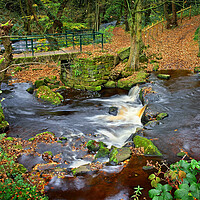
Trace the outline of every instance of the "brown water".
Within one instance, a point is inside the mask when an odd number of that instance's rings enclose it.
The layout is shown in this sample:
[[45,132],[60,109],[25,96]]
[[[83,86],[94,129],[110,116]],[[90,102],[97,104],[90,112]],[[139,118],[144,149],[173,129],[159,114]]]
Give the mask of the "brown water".
[[[110,122],[103,120],[108,114],[109,107],[114,105],[121,106],[127,106],[132,109],[140,109],[142,106],[138,98],[132,100],[128,99],[128,92],[123,90],[103,90],[100,94],[94,93],[84,93],[71,91],[70,93],[65,93],[65,100],[64,104],[56,107],[39,101],[36,98],[25,91],[29,86],[29,84],[17,84],[13,86],[8,86],[3,83],[2,88],[3,93],[1,96],[6,98],[2,103],[7,121],[10,123],[10,128],[9,135],[21,137],[25,139],[29,138],[36,134],[47,130],[53,132],[58,136],[66,136],[71,143],[81,138],[82,142],[93,139],[101,140],[109,144],[119,137],[118,133],[125,133],[122,138],[123,142],[128,135],[134,132],[135,128],[142,125],[138,122],[131,123],[132,118],[128,115],[126,120],[122,122]],[[153,141],[163,154],[163,159],[166,159],[169,163],[177,161],[179,159],[176,155],[181,149],[186,150],[195,159],[200,160],[200,150],[199,146],[200,140],[200,109],[199,105],[200,93],[200,76],[197,74],[191,74],[185,71],[168,71],[171,75],[171,80],[159,80],[153,73],[150,78],[151,83],[140,86],[141,87],[150,85],[159,95],[157,101],[151,104],[159,111],[168,113],[169,117],[164,119],[160,125],[156,126],[150,130],[145,131],[144,136],[148,138],[159,138]],[[130,197],[134,192],[133,188],[139,185],[144,188],[142,196],[148,198],[147,190],[151,188],[147,178],[150,172],[147,172],[141,169],[146,163],[146,159],[157,159],[149,157],[132,157],[128,165],[123,169],[119,167],[107,167],[106,171],[101,171],[97,173],[84,176],[72,177],[66,177],[66,179],[59,179],[54,177],[47,188],[47,193],[50,199],[87,200],[93,199],[106,200],[130,199]],[[77,159],[76,155],[68,147],[64,149],[57,147],[57,151],[63,152],[63,158],[72,163]],[[112,143],[117,143],[117,140]]]

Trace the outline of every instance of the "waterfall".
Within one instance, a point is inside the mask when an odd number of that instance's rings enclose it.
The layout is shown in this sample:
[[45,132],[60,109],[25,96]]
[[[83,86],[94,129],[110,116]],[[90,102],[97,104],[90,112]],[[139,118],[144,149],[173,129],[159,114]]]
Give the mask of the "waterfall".
[[99,124],[100,128],[95,133],[99,138],[99,140],[104,142],[109,146],[116,145],[114,146],[120,147],[124,145],[125,141],[129,138],[131,134],[135,132],[136,128],[142,126],[141,121],[141,116],[145,109],[138,100],[139,94],[140,89],[139,86],[134,86],[136,87],[131,88],[128,94],[128,95],[115,96],[108,99],[100,99],[98,100],[103,102],[101,102],[105,107],[109,107],[113,106],[118,108],[118,112],[117,116],[110,115],[107,113],[104,115],[96,115],[89,119],[94,122],[92,123]]

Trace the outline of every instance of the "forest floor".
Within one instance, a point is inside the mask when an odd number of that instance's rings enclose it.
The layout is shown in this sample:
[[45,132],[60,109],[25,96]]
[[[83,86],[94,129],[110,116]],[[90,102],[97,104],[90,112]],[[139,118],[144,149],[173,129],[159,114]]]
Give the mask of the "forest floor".
[[[179,26],[173,29],[168,30],[162,27],[162,23],[150,29],[149,33],[143,32],[143,40],[146,46],[150,46],[146,50],[146,55],[150,58],[149,61],[156,60],[160,70],[176,69],[183,70],[187,70],[194,71],[194,68],[200,66],[200,57],[197,57],[199,48],[198,41],[194,41],[194,35],[196,30],[199,26],[200,19],[200,15],[198,16],[193,16],[190,20],[188,17],[183,19],[182,24],[179,20],[178,24]],[[113,31],[113,35],[110,43],[105,43],[103,53],[101,50],[101,44],[83,46],[83,52],[78,56],[81,58],[91,58],[97,56],[108,54],[116,55],[119,50],[130,46],[130,34],[124,31],[123,27],[116,27]],[[46,76],[55,75],[59,78],[59,70],[57,63],[51,63],[53,62],[42,65],[31,66],[25,72],[24,70],[13,75],[14,76],[12,82],[34,82],[41,77]],[[62,52],[71,52],[78,51],[80,50],[72,47],[62,49]],[[120,63],[114,70],[122,70],[126,67],[126,63]],[[152,71],[155,64],[148,61],[147,67],[147,71]],[[161,59],[157,60],[158,56]]]

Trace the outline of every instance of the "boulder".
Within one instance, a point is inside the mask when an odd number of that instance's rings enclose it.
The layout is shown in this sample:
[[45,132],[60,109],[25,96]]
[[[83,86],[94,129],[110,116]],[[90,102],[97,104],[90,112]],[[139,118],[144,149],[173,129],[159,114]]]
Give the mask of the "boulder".
[[115,147],[111,150],[109,160],[110,163],[115,165],[120,163],[121,162],[125,161],[125,160],[130,158],[131,156],[131,151],[129,147],[126,147],[118,148]]
[[94,140],[89,140],[87,143],[86,147],[87,147],[90,152],[95,152],[99,150],[101,146],[102,147],[107,147],[105,146],[107,145],[102,142],[97,142]]
[[118,55],[121,61],[122,60],[123,61],[124,60],[128,58],[129,58],[130,52],[130,47],[126,47],[128,48],[124,48],[119,51],[118,50]]
[[167,74],[158,74],[157,77],[161,79],[165,79],[168,80],[171,76]]
[[84,164],[86,165],[82,165],[76,168],[74,168],[73,167],[72,172],[74,176],[76,175],[80,175],[89,173],[93,170],[92,169],[90,164]]
[[117,85],[118,88],[127,89],[127,90],[131,89],[134,85],[141,84],[146,82],[146,78],[150,75],[149,74],[143,71],[139,71],[136,75],[131,77],[132,78],[126,79],[122,79],[118,80]]
[[144,154],[147,155],[151,155],[162,156],[162,155],[155,145],[154,145],[152,141],[144,137],[138,136],[138,135],[134,137],[133,140],[134,143],[136,148],[143,147],[144,149]]
[[149,130],[153,129],[156,125],[159,125],[159,122],[156,120],[152,120],[154,121],[150,121],[144,125],[144,128]]
[[114,115],[112,116],[117,116],[118,112],[118,107],[110,107],[109,110],[109,114]]
[[143,105],[150,104],[148,103],[153,103],[159,100],[160,99],[160,95],[156,92],[150,87],[144,87],[140,90],[139,95],[139,97]]
[[102,158],[109,157],[110,151],[108,148],[103,145],[101,145],[96,155],[95,154],[95,159],[100,158]]
[[63,99],[62,95],[60,95],[57,91],[57,93],[52,91],[48,86],[40,86],[37,91],[36,93],[36,97],[37,97],[43,100],[51,103],[55,105],[57,105],[61,104],[61,102]]

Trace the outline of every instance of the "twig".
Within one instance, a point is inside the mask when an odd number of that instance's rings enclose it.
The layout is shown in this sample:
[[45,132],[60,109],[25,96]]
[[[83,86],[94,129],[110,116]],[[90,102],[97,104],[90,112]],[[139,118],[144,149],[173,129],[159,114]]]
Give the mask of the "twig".
[[6,68],[0,71],[0,73],[4,72],[5,71],[11,67],[15,66],[28,65],[38,65],[42,64],[40,65],[44,64],[43,65],[47,63],[33,62],[27,62],[27,63],[13,64],[12,64]]

